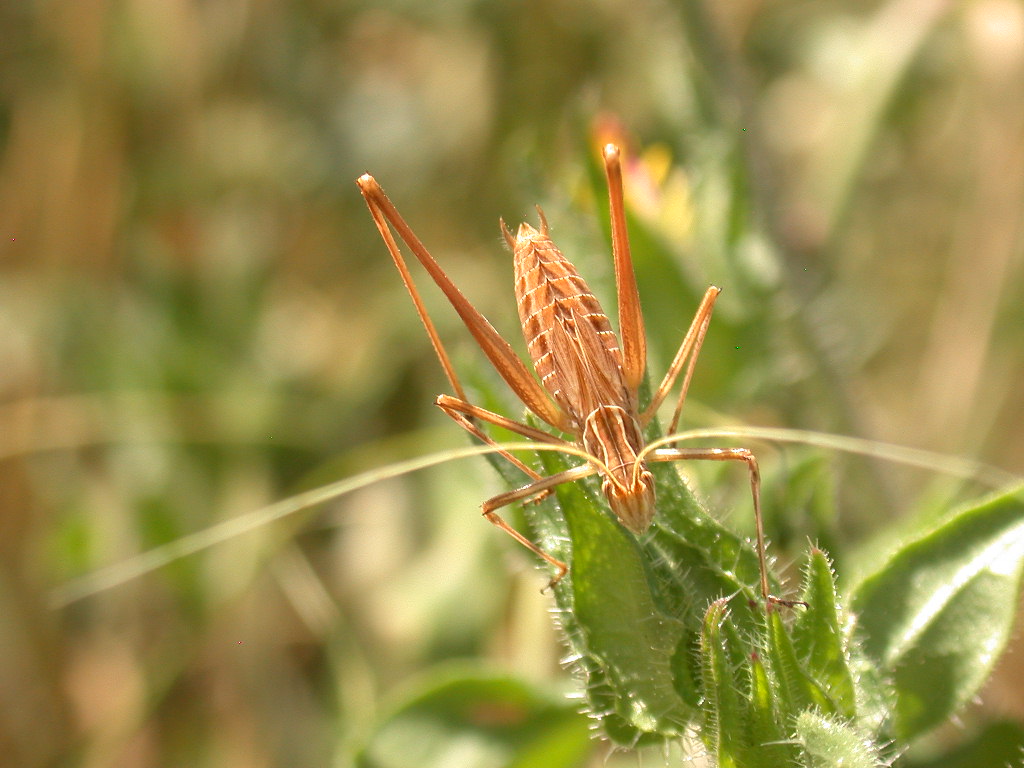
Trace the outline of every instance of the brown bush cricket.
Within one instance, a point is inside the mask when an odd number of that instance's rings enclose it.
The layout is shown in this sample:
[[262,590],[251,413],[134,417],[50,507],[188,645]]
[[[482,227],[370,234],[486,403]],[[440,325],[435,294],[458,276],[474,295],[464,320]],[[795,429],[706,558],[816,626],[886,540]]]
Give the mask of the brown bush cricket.
[[[531,479],[525,486],[496,495],[482,504],[483,516],[556,568],[551,587],[567,573],[567,565],[545,552],[502,519],[496,511],[513,502],[547,493],[556,485],[600,473],[603,492],[619,521],[636,535],[647,531],[655,512],[655,488],[647,463],[693,459],[743,462],[748,469],[755,516],[761,592],[767,603],[795,604],[770,595],[761,512],[759,468],[754,455],[746,448],[645,448],[643,430],[686,368],[668,434],[675,430],[720,288],[709,286],[669,369],[645,410],[639,410],[638,392],[646,365],[646,337],[626,228],[619,149],[610,143],[602,151],[609,193],[614,267],[617,289],[620,344],[607,316],[585,281],[549,238],[547,221],[539,207],[540,230],[523,222],[514,236],[501,220],[501,230],[514,255],[515,292],[521,324],[536,378],[505,340],[459,290],[412,231],[372,176],[365,174],[356,180],[456,395],[439,395],[437,405],[463,428],[487,444],[495,444],[476,422],[487,422],[543,443],[581,448],[590,457],[585,464],[545,477],[506,451],[499,452]],[[390,228],[400,236],[451,303],[495,369],[532,413],[561,433],[571,436],[573,442],[469,403]]]

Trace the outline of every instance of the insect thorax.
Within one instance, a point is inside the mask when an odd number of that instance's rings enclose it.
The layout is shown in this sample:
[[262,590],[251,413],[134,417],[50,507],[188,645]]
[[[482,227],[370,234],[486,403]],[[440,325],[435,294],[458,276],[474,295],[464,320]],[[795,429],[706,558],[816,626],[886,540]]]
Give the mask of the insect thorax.
[[607,471],[602,473],[602,488],[614,512],[625,526],[635,533],[641,533],[647,529],[655,512],[653,478],[643,461],[637,466],[637,458],[643,446],[643,437],[637,420],[622,407],[599,405],[586,418],[581,440],[586,451],[602,462]]

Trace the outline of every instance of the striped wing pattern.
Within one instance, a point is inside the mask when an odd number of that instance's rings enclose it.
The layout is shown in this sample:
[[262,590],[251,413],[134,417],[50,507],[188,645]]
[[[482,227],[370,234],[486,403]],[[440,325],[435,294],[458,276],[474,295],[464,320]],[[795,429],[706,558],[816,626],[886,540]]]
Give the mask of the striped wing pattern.
[[514,253],[515,287],[519,314],[530,357],[543,385],[555,401],[572,419],[579,433],[588,417],[598,405],[619,405],[631,411],[631,397],[624,383],[619,342],[602,307],[585,281],[544,232],[539,232],[528,224],[521,224],[516,235]]

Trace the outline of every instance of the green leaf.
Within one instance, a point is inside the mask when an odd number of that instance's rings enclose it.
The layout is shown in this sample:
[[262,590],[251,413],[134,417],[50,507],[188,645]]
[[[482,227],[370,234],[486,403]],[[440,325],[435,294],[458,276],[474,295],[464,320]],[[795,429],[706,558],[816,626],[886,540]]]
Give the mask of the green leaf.
[[358,765],[362,768],[446,768],[454,763],[471,768],[573,768],[583,765],[593,748],[587,720],[559,696],[542,691],[521,681],[472,669],[446,669],[436,672],[415,690],[406,695],[398,706],[380,722],[359,754]]
[[745,765],[747,738],[743,697],[736,684],[737,675],[728,650],[726,624],[728,617],[727,600],[723,599],[712,603],[705,616],[700,645],[703,675],[704,705],[701,735],[705,744],[717,760],[718,768],[728,768]]
[[635,538],[604,511],[590,502],[578,485],[566,484],[557,490],[572,545],[571,577],[566,577],[565,586],[571,593],[572,613],[564,618],[580,641],[580,648],[601,673],[614,693],[614,711],[626,723],[641,733],[655,733],[665,736],[682,734],[694,715],[675,689],[673,659],[683,635],[683,622],[661,612],[652,593],[643,553]]
[[831,714],[833,706],[819,683],[806,674],[798,658],[792,641],[783,624],[779,610],[772,610],[767,617],[768,639],[768,653],[777,681],[776,694],[781,700],[779,706],[788,719],[809,708],[815,708],[822,712]]
[[756,554],[748,542],[724,526],[697,502],[690,490],[683,484],[676,469],[670,465],[654,464],[650,467],[657,481],[658,511],[652,530],[651,545],[659,556],[666,558],[675,573],[685,569],[685,584],[694,594],[695,605],[700,607],[699,620],[704,606],[722,596],[741,592],[751,600],[759,599],[759,594],[753,586],[759,582],[759,566]]
[[809,605],[796,617],[793,634],[796,651],[805,662],[809,675],[822,686],[828,697],[831,710],[851,720],[858,713],[853,675],[849,667],[838,608],[839,600],[829,559],[819,548],[811,551],[805,573],[803,600]]
[[901,761],[901,768],[975,768],[979,766],[991,766],[995,768],[1011,767],[1018,768],[1024,763],[1024,726],[1016,722],[1004,721],[991,724],[984,729],[970,740],[943,754],[921,761],[910,758]]
[[808,711],[801,714],[796,718],[795,727],[796,737],[803,750],[804,754],[801,764],[807,768],[879,768],[885,764],[870,740],[854,726],[841,720],[825,716],[815,711]]
[[[770,768],[794,764],[796,757],[795,746],[785,735],[786,714],[780,710],[779,686],[762,660],[737,633],[731,619],[728,599],[714,601],[706,613],[700,643],[703,688],[705,695],[701,733],[704,743],[716,758],[718,766],[735,766],[739,768]],[[742,663],[735,663],[738,656]]]
[[753,654],[750,662],[751,668],[751,688],[749,702],[748,732],[751,745],[749,765],[770,767],[794,764],[793,746],[786,737],[783,726],[785,719],[784,715],[779,709],[779,701],[775,688],[764,664],[758,654]]
[[959,513],[935,531],[904,547],[877,573],[865,580],[857,590],[852,603],[858,618],[856,633],[864,652],[893,680],[896,697],[894,732],[906,740],[943,722],[975,694],[990,672],[1009,637],[1017,607],[1024,564],[1024,497],[1019,489],[990,498]]

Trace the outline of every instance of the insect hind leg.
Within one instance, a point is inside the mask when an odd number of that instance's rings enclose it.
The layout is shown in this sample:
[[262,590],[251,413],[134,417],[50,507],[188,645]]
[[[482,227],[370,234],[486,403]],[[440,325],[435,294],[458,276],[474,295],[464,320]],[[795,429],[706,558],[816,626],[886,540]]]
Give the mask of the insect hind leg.
[[473,419],[478,419],[509,430],[515,433],[540,442],[558,445],[568,445],[564,441],[548,433],[505,417],[475,405],[465,400],[447,395],[440,395],[435,402],[439,408],[465,430],[486,444],[499,449],[497,453],[505,458],[535,481],[543,479],[541,475],[508,451],[499,448],[495,440],[478,426]]

